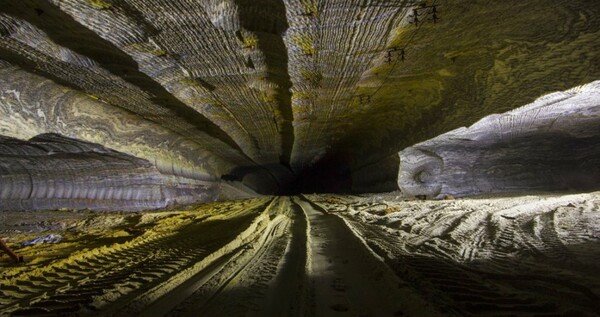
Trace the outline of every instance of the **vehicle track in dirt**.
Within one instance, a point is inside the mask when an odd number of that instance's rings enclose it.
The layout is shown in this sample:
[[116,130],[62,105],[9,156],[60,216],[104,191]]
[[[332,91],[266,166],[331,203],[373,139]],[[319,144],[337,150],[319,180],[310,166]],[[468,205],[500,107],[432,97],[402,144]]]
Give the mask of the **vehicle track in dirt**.
[[[285,293],[279,294],[274,298],[270,293],[272,289],[277,287],[276,277],[280,270],[280,265],[289,251],[289,245],[291,244],[296,220],[292,211],[288,198],[277,198],[271,207],[262,215],[263,219],[249,232],[242,246],[233,254],[210,272],[201,272],[190,280],[197,282],[186,290],[185,300],[179,302],[163,313],[170,316],[262,316],[267,308],[273,311],[278,301],[285,298]],[[168,294],[164,299],[164,305],[175,303],[169,298],[176,294]],[[149,313],[158,312],[150,306]],[[292,284],[294,281],[285,281]]]
[[368,248],[365,241],[360,239],[347,225],[345,221],[337,216],[329,213],[305,198],[295,200],[301,206],[308,220],[308,253],[307,274],[309,278],[309,290],[311,301],[309,316],[437,316],[437,312],[411,290],[402,279],[398,276],[377,256]]
[[179,219],[183,223],[179,230],[140,235],[130,241],[108,247],[104,246],[84,251],[37,269],[30,274],[15,278],[8,283],[0,283],[1,303],[0,310],[3,315],[8,314],[16,316],[27,315],[95,315],[101,313],[117,312],[120,307],[129,305],[131,301],[159,285],[168,284],[170,277],[201,261],[233,239],[251,224],[271,202],[267,201],[248,209],[233,209],[214,217],[190,214]]
[[[364,202],[359,198],[342,200],[335,197],[328,199],[312,195],[312,199],[324,209],[351,211],[334,213],[344,219],[357,235],[368,241],[369,248],[382,257],[395,273],[407,281],[415,291],[446,315],[467,316],[554,316],[559,315],[596,316],[599,309],[598,275],[593,267],[599,251],[597,235],[594,230],[599,222],[598,201],[593,204],[578,196],[559,198],[531,198],[520,204],[501,200],[458,202],[428,202],[426,206],[401,202],[396,209],[405,212],[387,216],[384,212],[369,215],[369,211],[363,211]],[[448,217],[448,213],[455,209],[459,213],[454,217]],[[409,212],[405,208],[415,208]],[[457,224],[454,219],[462,219]]]
[[[479,202],[457,203],[429,202],[418,209],[405,211],[387,202],[368,203],[358,198],[325,198],[314,196],[263,198],[247,202],[230,203],[209,212],[184,212],[147,214],[157,219],[146,231],[124,242],[82,250],[68,257],[0,282],[0,315],[191,316],[231,317],[242,316],[506,316],[595,315],[599,308],[595,264],[600,252],[595,246],[600,236],[596,223],[600,223],[599,204],[565,198],[520,204],[500,201],[493,211],[478,207]],[[384,209],[399,213],[387,219]]]

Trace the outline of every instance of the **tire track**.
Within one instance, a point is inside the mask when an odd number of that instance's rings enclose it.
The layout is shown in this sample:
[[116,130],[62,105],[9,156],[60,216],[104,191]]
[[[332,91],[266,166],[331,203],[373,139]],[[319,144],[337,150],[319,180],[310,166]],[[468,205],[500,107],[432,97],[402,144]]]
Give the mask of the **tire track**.
[[385,259],[386,263],[400,276],[408,282],[414,289],[418,293],[445,315],[463,316],[494,315],[518,314],[551,312],[555,311],[556,306],[549,303],[539,303],[538,299],[526,293],[507,294],[502,286],[495,283],[493,276],[489,276],[468,270],[462,266],[446,259],[441,259],[423,254],[411,254],[397,248],[387,235],[378,233],[371,228],[365,228],[359,223],[352,222],[373,250]]
[[181,216],[182,225],[178,231],[147,236],[143,235],[123,244],[97,248],[69,258],[41,269],[36,280],[25,278],[15,280],[13,285],[0,284],[0,291],[5,295],[12,295],[10,300],[1,307],[3,312],[16,316],[27,315],[97,314],[101,311],[105,314],[108,307],[112,310],[127,304],[132,299],[155,286],[165,282],[169,277],[201,260],[221,246],[233,239],[251,223],[253,219],[269,205],[264,203],[253,208],[242,210],[235,210],[210,218],[202,217],[197,221]]
[[[197,283],[187,298],[171,310],[167,316],[264,316],[266,310],[270,310],[269,316],[276,316],[275,312],[280,308],[285,312],[289,308],[286,304],[280,305],[270,301],[275,296],[275,302],[286,298],[279,293],[274,294],[275,290],[281,287],[281,280],[276,279],[282,274],[282,267],[287,267],[287,263],[282,263],[286,257],[298,258],[296,253],[298,242],[293,240],[301,224],[290,210],[289,200],[285,198],[279,198],[264,216],[263,220],[250,235],[247,240],[231,258],[214,270],[212,276],[203,279],[201,283]],[[285,280],[289,283],[295,282]]]
[[[555,211],[544,205],[546,211],[520,214],[516,212],[508,216],[503,216],[505,208],[499,209],[500,215],[491,217],[482,217],[479,229],[471,223],[457,233],[453,233],[440,242],[438,237],[431,237],[415,245],[395,236],[383,226],[356,220],[357,213],[338,213],[367,243],[370,249],[383,258],[396,274],[408,282],[415,291],[446,315],[467,316],[496,316],[517,315],[522,316],[557,315],[588,315],[599,310],[598,297],[577,271],[569,271],[576,253],[571,252],[563,242],[555,229]],[[538,228],[530,231],[539,232],[539,239],[533,237],[535,232],[526,232],[527,224],[534,216],[539,220]],[[412,222],[426,228],[429,209],[425,208],[422,215],[406,215],[411,217],[424,219],[424,223]],[[483,257],[472,258],[470,247],[482,252]],[[577,221],[573,235],[580,235],[582,224]],[[466,243],[469,255],[465,258],[463,243]],[[345,208],[334,207],[335,210],[353,209],[349,205]],[[524,255],[526,260],[518,261]],[[472,232],[468,237],[464,232]],[[550,263],[542,259],[552,259]]]
[[378,316],[435,316],[439,314],[407,287],[405,282],[398,278],[371,250],[366,247],[366,240],[362,240],[349,228],[344,220],[323,210],[306,199],[295,200],[302,208],[308,220],[308,273],[312,303],[311,316]]

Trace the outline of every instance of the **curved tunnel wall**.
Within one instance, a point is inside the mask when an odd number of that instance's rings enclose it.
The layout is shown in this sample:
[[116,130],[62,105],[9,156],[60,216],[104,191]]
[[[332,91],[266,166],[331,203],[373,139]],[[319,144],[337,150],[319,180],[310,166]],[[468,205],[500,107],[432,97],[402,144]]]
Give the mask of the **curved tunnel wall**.
[[[113,149],[146,159],[152,162],[163,171],[206,180],[214,179],[220,173],[234,166],[195,142],[168,129],[118,107],[114,107],[75,90],[71,89],[7,63],[0,63],[0,115],[1,119],[0,134],[21,139],[28,139],[42,133],[55,133],[81,140],[103,144]],[[245,161],[240,158],[240,163]]]
[[460,128],[400,151],[400,168],[397,185],[406,194],[442,198],[447,195],[460,196],[495,193],[570,190],[584,191],[600,188],[600,90],[600,80],[562,92],[553,93],[540,98],[533,103],[503,114],[488,116],[468,128]]
[[[429,1],[426,7],[409,1],[267,0],[147,1],[5,0],[0,8],[0,134],[25,140],[42,133],[54,133],[97,144],[150,161],[162,175],[207,181],[229,178],[265,194],[301,192],[371,192],[397,189],[398,150],[462,126],[467,126],[491,113],[509,111],[543,94],[600,79],[600,2],[583,0],[481,1]],[[433,181],[427,193],[432,196],[445,192],[435,173],[448,174],[453,164],[441,150],[415,149],[413,165],[427,165],[431,173],[422,170],[411,176],[417,187]],[[476,163],[484,169],[471,173],[506,179],[503,188],[515,180],[487,163],[509,168],[512,158],[525,150],[515,147],[500,156],[481,156]],[[543,154],[539,159],[523,158],[524,163],[566,169],[575,163],[562,160],[544,162]],[[558,135],[555,143],[529,142],[560,150],[567,140]],[[476,185],[486,192],[500,190],[481,182]],[[591,138],[577,146],[583,149],[596,141]],[[420,17],[418,24],[411,15],[416,10]],[[462,144],[464,151],[481,151]],[[464,193],[478,193],[474,185]],[[462,183],[477,183],[467,178]]]
[[219,184],[215,182],[203,181],[160,173],[156,167],[148,161],[108,149],[100,145],[63,137],[56,134],[43,134],[26,141],[0,136],[0,210],[41,210],[67,208],[72,209],[113,210],[139,210],[163,208],[177,204],[186,204],[202,201],[212,201],[217,199],[219,192]]

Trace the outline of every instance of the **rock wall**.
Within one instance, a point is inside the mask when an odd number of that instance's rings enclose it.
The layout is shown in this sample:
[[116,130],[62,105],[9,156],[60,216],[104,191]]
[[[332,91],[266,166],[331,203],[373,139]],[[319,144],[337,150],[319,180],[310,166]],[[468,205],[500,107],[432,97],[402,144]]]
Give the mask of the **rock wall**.
[[0,137],[0,211],[13,210],[43,210],[64,208],[73,209],[112,210],[139,210],[163,208],[174,205],[216,200],[219,192],[219,183],[188,178],[162,173],[149,161],[108,149],[100,145],[68,138],[55,134],[41,134],[27,141],[6,137]]
[[[432,9],[417,9],[420,23],[415,26],[411,7],[401,23],[394,24],[384,48],[371,62],[368,69],[362,73],[353,91],[353,102],[345,106],[332,102],[331,107],[339,111],[326,125],[328,131],[334,131],[336,126],[346,125],[339,141],[333,142],[330,151],[351,150],[357,159],[353,169],[381,161],[384,157],[397,154],[400,150],[460,127],[472,125],[487,115],[506,112],[533,102],[539,97],[552,92],[565,90],[600,79],[600,1],[531,0],[527,1],[456,0],[452,1],[427,1],[439,4],[437,11],[438,20],[434,23]],[[360,32],[349,27],[346,32]],[[395,173],[390,175],[390,179],[397,178]],[[346,96],[340,89],[338,96]],[[328,109],[320,104],[320,109]]]
[[398,182],[400,189],[407,194],[441,198],[447,195],[460,196],[495,193],[567,190],[583,191],[600,188],[600,84],[600,80],[562,92],[553,93],[542,97],[530,104],[506,113],[488,116],[467,128],[460,128],[400,151],[400,167]]
[[286,69],[271,65],[274,58],[265,52],[265,47],[277,59],[285,59],[286,51],[277,54],[277,41],[283,49],[280,35],[285,29],[285,14],[280,0],[242,1],[123,1],[101,2],[108,6],[103,10],[92,4],[73,0],[52,0],[53,6],[47,6],[48,14],[63,14],[80,27],[90,29],[97,39],[136,62],[140,72],[162,87],[169,94],[197,115],[206,118],[234,140],[236,145],[247,155],[258,163],[266,164],[279,162],[281,156],[290,156],[282,151],[281,131],[285,131],[285,119],[279,108],[278,102],[281,86],[285,86],[278,77],[278,73],[286,74]]
[[[213,147],[207,146],[211,140],[207,137],[203,139],[204,143],[200,144],[188,135],[187,137],[124,109],[112,106],[102,101],[29,72],[7,63],[0,63],[0,135],[23,139],[29,139],[39,134],[54,133],[81,140],[101,144],[116,150],[151,161],[163,172],[187,177],[210,180],[235,166],[217,154],[218,143]],[[239,156],[235,156],[239,164],[252,164]],[[223,146],[224,156],[228,149]]]
[[[501,113],[529,103],[542,95],[600,79],[600,1],[583,0],[458,0],[452,1],[364,0],[3,0],[0,6],[0,135],[25,139],[48,132],[96,143],[150,161],[162,173],[212,181],[233,173],[248,186],[264,193],[284,192],[299,183],[308,190],[376,191],[394,188],[398,164],[388,164],[399,150],[453,129],[470,125],[490,113]],[[320,174],[332,164],[336,173]],[[315,179],[315,186],[304,184]]]

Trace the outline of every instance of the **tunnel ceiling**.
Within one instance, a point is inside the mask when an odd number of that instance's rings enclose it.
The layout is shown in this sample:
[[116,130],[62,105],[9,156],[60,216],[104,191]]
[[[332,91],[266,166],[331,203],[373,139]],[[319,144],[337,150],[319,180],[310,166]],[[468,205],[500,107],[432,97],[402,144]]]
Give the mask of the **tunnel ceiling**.
[[199,170],[209,178],[245,169],[258,169],[282,183],[324,161],[326,166],[343,165],[354,171],[387,158],[410,145],[458,127],[469,125],[488,114],[504,112],[531,102],[541,95],[600,79],[600,1],[509,0],[505,1],[283,0],[1,0],[0,13],[0,135],[26,139],[42,133],[55,133],[100,144],[151,161],[163,171]]

